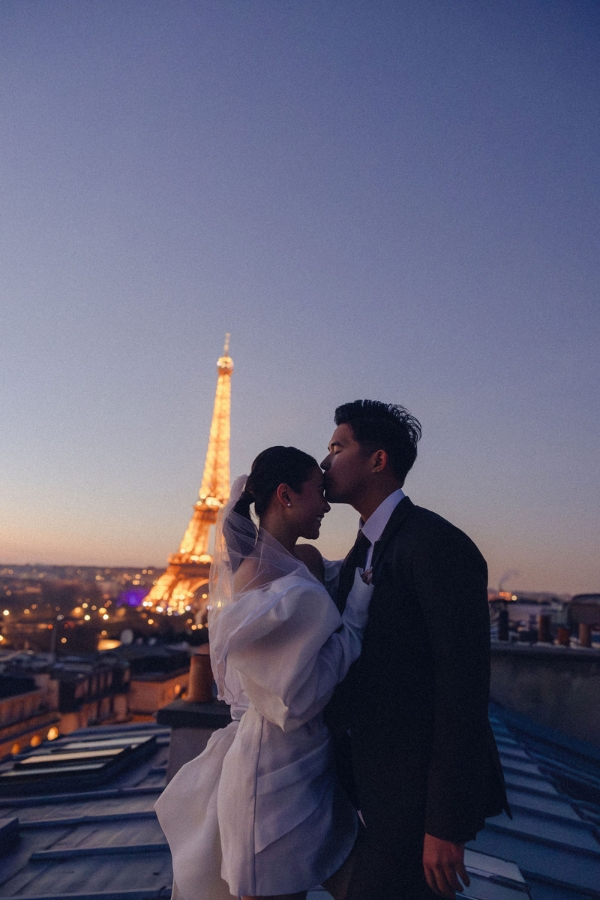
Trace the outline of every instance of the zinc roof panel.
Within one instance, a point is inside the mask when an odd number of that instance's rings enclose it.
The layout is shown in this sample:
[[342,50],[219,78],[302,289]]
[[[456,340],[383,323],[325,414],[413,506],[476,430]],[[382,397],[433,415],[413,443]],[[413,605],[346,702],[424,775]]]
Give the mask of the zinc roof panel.
[[570,886],[577,890],[585,890],[597,892],[600,884],[600,858],[584,852],[579,852],[573,849],[552,847],[511,834],[486,828],[477,835],[476,844],[471,845],[475,849],[515,861],[526,878],[531,875],[541,880],[552,881],[556,884]]
[[510,885],[499,884],[491,880],[480,877],[481,876],[470,874],[471,884],[460,896],[473,900],[527,900],[527,893],[523,890]]
[[546,778],[539,767],[532,759],[524,760],[513,758],[505,758],[502,760],[504,769],[509,772],[513,772],[517,774],[522,774],[542,778]]
[[557,796],[543,795],[513,788],[507,788],[507,794],[511,807],[524,807],[541,814],[547,814],[558,815],[564,818],[580,821],[580,817],[566,800]]
[[485,873],[487,877],[495,876],[504,880],[516,882],[522,885],[524,884],[524,879],[518,868],[514,863],[495,856],[484,854],[472,849],[466,849],[464,859],[466,868],[470,871],[481,874]]
[[532,882],[530,885],[530,893],[532,900],[590,900],[590,893],[585,894],[560,886]]
[[157,819],[135,819],[135,825],[129,820],[105,823],[98,825],[78,825],[70,829],[68,833],[52,844],[52,849],[81,848],[87,848],[92,849],[108,847],[132,847],[137,845],[162,844],[166,847],[166,840]]
[[[17,815],[21,824],[36,823],[81,817],[87,817],[94,818],[99,816],[129,814],[153,811],[154,805],[161,791],[157,790],[153,793],[134,795],[105,799],[95,799],[67,804],[63,803],[55,803],[33,807],[13,808],[11,814]],[[4,808],[0,806],[0,811],[5,815]]]
[[[54,827],[29,833],[24,837],[21,833],[21,839],[13,846],[0,856],[0,896],[6,896],[3,892],[5,883],[15,879],[19,883],[19,877],[27,868],[32,853],[47,849],[53,843],[68,833],[68,829]],[[24,883],[28,880],[29,876],[25,876]]]
[[96,856],[84,856],[62,860],[31,862],[14,878],[0,886],[0,897],[42,897],[49,898],[67,894],[90,894],[104,892],[125,892],[133,887],[139,890],[158,891],[172,884],[172,871],[170,854],[166,851],[135,855],[111,855],[104,858]]
[[502,760],[520,760],[526,762],[534,762],[531,755],[517,745],[514,747],[503,747],[499,748],[499,753]]
[[510,771],[504,768],[505,780],[507,787],[524,788],[533,791],[548,795],[559,796],[557,789],[546,779],[542,778],[535,778]]
[[139,781],[136,781],[136,786],[140,787],[155,788],[160,791],[166,787],[166,768],[161,771],[148,771],[141,777]]
[[498,828],[563,844],[570,848],[586,849],[598,855],[598,861],[600,865],[600,846],[594,836],[593,827],[579,820],[574,821],[541,815],[515,808],[512,820],[504,813],[489,820],[489,825],[495,829]]

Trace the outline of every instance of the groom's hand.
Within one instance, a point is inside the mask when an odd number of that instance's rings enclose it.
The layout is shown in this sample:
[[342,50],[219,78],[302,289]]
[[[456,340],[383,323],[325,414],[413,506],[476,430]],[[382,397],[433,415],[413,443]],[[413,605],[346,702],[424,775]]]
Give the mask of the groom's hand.
[[464,866],[464,846],[440,839],[426,833],[424,841],[423,863],[426,880],[431,890],[444,898],[454,898],[457,891],[462,893],[463,887],[458,879],[458,875],[466,887],[471,883]]

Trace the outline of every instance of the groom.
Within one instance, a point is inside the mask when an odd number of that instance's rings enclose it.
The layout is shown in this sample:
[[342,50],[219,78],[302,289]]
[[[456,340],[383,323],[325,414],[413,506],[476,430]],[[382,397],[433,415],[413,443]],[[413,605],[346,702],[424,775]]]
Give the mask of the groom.
[[483,827],[485,818],[508,808],[501,766],[488,719],[490,664],[486,562],[469,537],[438,515],[414,505],[401,489],[416,457],[421,425],[402,407],[364,400],[342,405],[335,412],[336,427],[323,463],[327,501],[353,505],[362,518],[360,534],[341,571],[337,602],[342,610],[357,566],[372,570],[374,589],[361,656],[337,688],[326,714],[338,747],[340,764],[349,728],[354,788],[366,828],[350,887],[349,900],[432,900],[441,896],[451,898],[462,889],[457,877],[469,884],[464,865],[464,846]]

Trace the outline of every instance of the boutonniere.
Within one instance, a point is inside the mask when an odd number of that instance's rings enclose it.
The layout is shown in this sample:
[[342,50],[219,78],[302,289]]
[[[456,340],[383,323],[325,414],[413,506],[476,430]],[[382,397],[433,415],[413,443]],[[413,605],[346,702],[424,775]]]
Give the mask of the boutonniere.
[[369,585],[373,584],[373,568],[369,568],[369,569],[364,571],[361,576],[362,579],[365,584]]

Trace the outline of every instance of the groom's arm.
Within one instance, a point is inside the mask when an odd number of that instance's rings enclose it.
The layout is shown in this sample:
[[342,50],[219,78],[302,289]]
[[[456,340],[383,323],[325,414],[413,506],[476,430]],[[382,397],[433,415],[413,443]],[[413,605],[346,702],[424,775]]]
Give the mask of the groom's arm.
[[468,877],[464,867],[464,843],[473,838],[481,826],[481,794],[486,788],[486,739],[489,693],[489,610],[487,598],[487,565],[470,538],[443,520],[436,520],[416,547],[413,570],[417,595],[425,620],[432,651],[435,685],[433,742],[428,775],[423,863],[426,880],[433,891],[445,897],[454,897],[456,891],[462,891],[457,875],[468,885]]
[[487,767],[487,741],[490,655],[489,616],[487,597],[487,567],[482,556],[469,538],[444,520],[436,519],[429,523],[421,539],[416,545],[413,566],[415,590],[425,621],[431,648],[435,685],[433,736],[428,774],[425,831],[434,838],[460,845],[471,839],[481,827],[482,792],[486,789]]
[[423,853],[423,866],[426,879],[430,888],[443,897],[454,898],[456,892],[462,892],[463,888],[457,877],[458,875],[466,887],[470,886],[470,880],[464,865],[464,846],[440,839],[425,833]]

